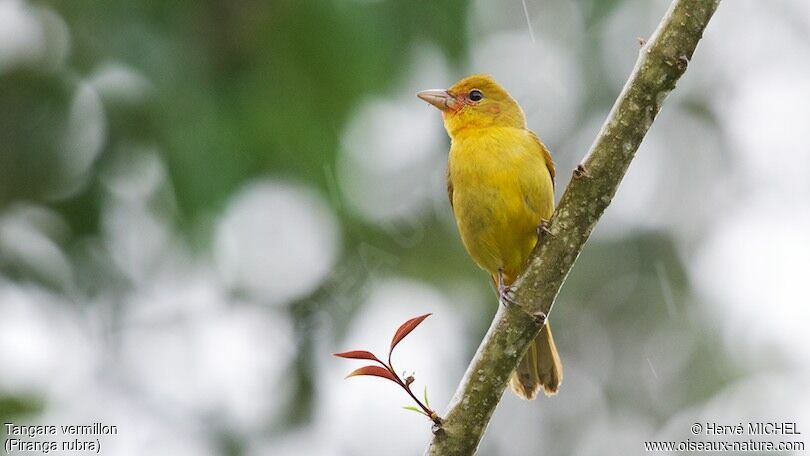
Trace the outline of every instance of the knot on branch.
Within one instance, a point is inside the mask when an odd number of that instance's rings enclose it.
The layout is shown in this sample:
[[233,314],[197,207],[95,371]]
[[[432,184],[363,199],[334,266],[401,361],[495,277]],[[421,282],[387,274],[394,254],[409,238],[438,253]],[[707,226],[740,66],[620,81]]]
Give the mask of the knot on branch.
[[583,164],[579,164],[575,169],[573,173],[574,178],[589,178],[591,177],[586,168]]
[[547,314],[541,311],[538,311],[534,313],[533,312],[532,317],[537,325],[542,328],[545,324],[547,319]]

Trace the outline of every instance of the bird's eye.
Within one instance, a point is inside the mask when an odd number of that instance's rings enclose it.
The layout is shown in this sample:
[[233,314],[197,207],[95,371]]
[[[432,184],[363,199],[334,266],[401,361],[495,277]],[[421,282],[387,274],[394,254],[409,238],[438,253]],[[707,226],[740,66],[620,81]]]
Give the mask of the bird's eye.
[[476,89],[473,90],[469,92],[468,98],[472,101],[476,102],[482,100],[483,96],[482,92]]

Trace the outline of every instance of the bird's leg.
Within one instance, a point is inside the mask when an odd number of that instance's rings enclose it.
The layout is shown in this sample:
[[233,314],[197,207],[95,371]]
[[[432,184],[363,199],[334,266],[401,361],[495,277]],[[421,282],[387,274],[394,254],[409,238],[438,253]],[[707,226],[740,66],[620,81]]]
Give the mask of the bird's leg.
[[511,286],[505,285],[503,275],[503,268],[499,268],[497,276],[497,285],[499,302],[504,306],[515,305],[517,304],[512,296],[513,292],[513,288]]
[[541,239],[547,235],[552,235],[551,231],[549,229],[549,221],[545,219],[541,219],[536,229],[537,236]]

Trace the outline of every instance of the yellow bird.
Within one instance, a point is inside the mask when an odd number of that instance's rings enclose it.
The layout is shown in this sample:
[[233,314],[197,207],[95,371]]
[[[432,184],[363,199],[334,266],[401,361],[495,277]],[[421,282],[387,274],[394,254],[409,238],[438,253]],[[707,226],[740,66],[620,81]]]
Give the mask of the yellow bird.
[[[416,96],[440,109],[451,143],[448,165],[447,187],[450,201],[462,241],[469,254],[478,265],[490,273],[497,288],[500,301],[506,305],[512,303],[510,286],[524,268],[527,258],[537,242],[542,223],[551,217],[554,207],[554,165],[549,152],[538,136],[527,128],[524,112],[516,101],[489,75],[471,75],[446,90],[430,90],[419,92]],[[510,386],[517,396],[532,400],[542,386],[547,396],[556,393],[562,380],[563,371],[549,325],[545,325],[510,378]]]

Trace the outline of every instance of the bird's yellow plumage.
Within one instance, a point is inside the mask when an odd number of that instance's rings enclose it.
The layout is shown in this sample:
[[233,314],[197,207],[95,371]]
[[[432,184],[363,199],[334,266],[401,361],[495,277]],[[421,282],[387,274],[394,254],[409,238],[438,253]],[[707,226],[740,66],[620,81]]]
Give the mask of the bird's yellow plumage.
[[518,275],[537,240],[537,228],[541,219],[548,219],[553,211],[553,183],[540,150],[541,146],[536,137],[526,130],[509,127],[490,127],[482,130],[466,130],[454,137],[450,151],[448,177],[453,189],[451,199],[462,240],[469,253],[480,266],[494,274],[501,268],[508,284]]
[[[419,92],[419,97],[439,108],[442,112],[445,126],[451,138],[451,145],[448,164],[448,193],[463,244],[475,262],[491,274],[502,294],[522,270],[529,255],[536,243],[539,223],[551,217],[554,207],[554,166],[548,150],[534,133],[527,129],[524,113],[516,101],[491,77],[484,75],[473,75],[458,82],[449,89]],[[541,386],[548,395],[556,392],[562,379],[562,368],[548,325],[537,338],[518,367],[509,385],[521,397],[533,399]]]

